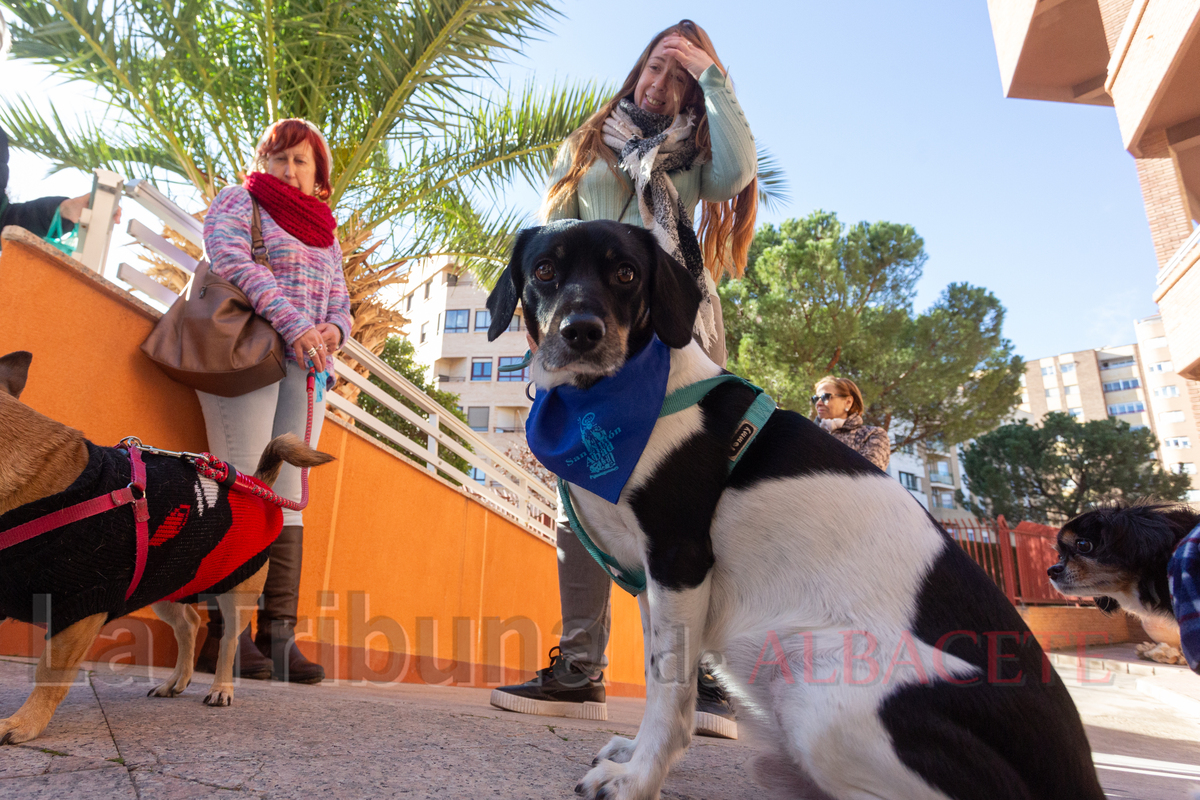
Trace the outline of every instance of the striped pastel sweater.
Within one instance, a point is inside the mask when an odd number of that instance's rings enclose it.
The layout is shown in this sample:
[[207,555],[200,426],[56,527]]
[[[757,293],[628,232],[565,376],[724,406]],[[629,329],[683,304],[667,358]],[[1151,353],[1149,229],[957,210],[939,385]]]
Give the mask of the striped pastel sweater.
[[294,355],[290,344],[307,330],[322,322],[332,323],[341,330],[343,343],[351,332],[350,303],[342,266],[342,252],[337,242],[327,248],[310,247],[283,230],[260,205],[263,235],[271,266],[270,270],[254,262],[251,253],[251,197],[243,186],[230,186],[221,191],[210,206],[204,225],[205,250],[214,273],[233,283],[245,292],[258,314],[266,318],[284,339],[288,359]]

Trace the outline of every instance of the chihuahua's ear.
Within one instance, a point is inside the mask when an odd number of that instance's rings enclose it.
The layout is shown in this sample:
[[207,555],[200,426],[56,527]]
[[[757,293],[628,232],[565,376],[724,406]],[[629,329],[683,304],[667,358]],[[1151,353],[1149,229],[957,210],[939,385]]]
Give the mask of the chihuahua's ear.
[[[658,245],[649,231],[643,231],[650,247],[654,265],[651,292],[651,317],[655,333],[664,344],[677,349],[685,347],[691,342],[696,318],[702,298],[700,287],[688,270]],[[719,302],[719,298],[713,298],[713,302]]]
[[1120,605],[1118,601],[1111,597],[1105,596],[1099,596],[1092,598],[1098,609],[1107,616],[1111,616],[1120,609]]
[[[524,271],[523,266],[524,252],[528,245],[537,235],[541,227],[523,229],[519,232],[515,241],[509,263],[503,271],[487,300],[486,305],[491,315],[491,321],[488,331],[488,341],[494,341],[497,337],[508,329],[523,291],[524,281]],[[527,328],[536,341],[537,337],[536,326]]]
[[16,351],[0,358],[0,390],[15,398],[19,398],[26,384],[28,374],[28,370],[32,360],[32,354],[27,351]]

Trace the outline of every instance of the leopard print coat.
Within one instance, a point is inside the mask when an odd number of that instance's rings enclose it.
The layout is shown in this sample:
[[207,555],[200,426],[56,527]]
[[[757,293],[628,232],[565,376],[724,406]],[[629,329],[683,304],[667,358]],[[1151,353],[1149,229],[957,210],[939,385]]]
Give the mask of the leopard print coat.
[[890,457],[890,445],[886,431],[878,427],[864,425],[860,414],[850,414],[842,426],[831,432],[837,439],[866,458],[882,470],[886,471]]

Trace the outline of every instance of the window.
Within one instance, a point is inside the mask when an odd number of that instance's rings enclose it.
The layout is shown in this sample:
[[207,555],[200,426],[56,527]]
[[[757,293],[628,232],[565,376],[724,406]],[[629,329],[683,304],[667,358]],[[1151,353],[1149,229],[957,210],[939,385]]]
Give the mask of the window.
[[411,293],[407,296],[406,303],[406,312],[410,312],[412,309],[413,298],[416,292]]
[[424,322],[420,328],[420,332],[419,343],[423,343],[427,341],[427,336],[428,322]]
[[929,463],[930,475],[930,480],[945,484],[953,484],[950,472],[949,462],[943,461],[933,461]]
[[469,407],[467,411],[468,426],[473,430],[486,432],[488,430],[489,414],[489,407]]
[[446,284],[451,287],[454,287],[458,285],[458,275],[453,273],[449,272],[445,273],[446,277]]
[[1073,361],[1072,363],[1062,364],[1060,366],[1060,372],[1064,374],[1070,373],[1075,371],[1076,365]]
[[900,471],[898,475],[899,482],[907,489],[914,491],[921,491],[921,478],[913,474]]
[[1043,376],[1050,375],[1054,374],[1054,366],[1045,366],[1041,368],[1041,373]]
[[1022,392],[1020,395],[1020,403],[1024,405],[1028,405],[1029,401],[1029,394],[1026,392]]
[[1059,391],[1057,387],[1053,387],[1045,389],[1045,397],[1050,398],[1057,398],[1059,395]]
[[1100,366],[1101,370],[1106,370],[1119,368],[1128,366],[1132,366],[1135,364],[1135,360],[1131,358],[1101,362]]
[[465,309],[446,310],[446,320],[445,333],[464,333],[468,332],[468,325],[469,311]]
[[441,334],[441,320],[442,316],[440,312],[439,312],[436,318],[435,330],[435,334]]
[[937,508],[952,509],[955,507],[954,502],[954,496],[953,492],[944,490],[933,491],[934,506]]
[[488,359],[473,359],[472,364],[471,381],[490,381],[492,377],[492,361],[489,357]]
[[1081,419],[1083,416],[1083,410],[1080,408],[1072,408],[1067,411],[1069,416],[1075,419]]
[[1143,412],[1145,408],[1142,401],[1128,403],[1118,404],[1108,406],[1108,413],[1111,415],[1117,415]]
[[431,289],[432,279],[426,281],[424,285],[423,299],[428,300],[430,297],[430,293]]
[[1189,475],[1196,474],[1196,466],[1194,462],[1187,462],[1183,463],[1179,463],[1175,465],[1175,471],[1181,474],[1187,474]]
[[1164,362],[1159,362],[1149,367],[1147,371],[1150,372],[1156,372],[1160,373],[1167,372],[1173,372],[1173,363],[1170,361],[1162,361]]
[[1076,385],[1072,385],[1064,387],[1064,394],[1070,396],[1079,394],[1079,387]]
[[1168,449],[1190,449],[1190,437],[1172,437],[1164,439],[1163,446]]
[[1153,390],[1153,397],[1179,397],[1179,390],[1177,386],[1168,386],[1166,387],[1157,388]]
[[511,320],[507,329],[509,331],[521,331],[521,316],[514,314]]
[[[524,369],[509,372],[499,371],[497,379],[500,382],[525,382],[530,380],[530,369],[528,365]],[[523,357],[502,357],[499,357],[498,367],[502,367],[519,364],[523,361]]]
[[475,315],[474,329],[476,332],[485,331],[490,327],[491,321],[490,311],[486,309],[476,310]]
[[471,479],[482,485],[485,483],[486,476],[482,469],[476,467],[472,467],[470,474]]
[[1147,339],[1143,346],[1145,348],[1150,349],[1167,347],[1167,338],[1163,336]]
[[1161,423],[1177,423],[1185,421],[1185,413],[1181,410],[1177,410],[1173,411],[1159,412],[1159,418]]
[[1026,387],[1027,384],[1026,375],[1022,373],[1019,377],[1019,382],[1021,387]]
[[1112,382],[1104,383],[1102,388],[1106,392],[1133,389],[1141,387],[1139,378],[1131,378]]

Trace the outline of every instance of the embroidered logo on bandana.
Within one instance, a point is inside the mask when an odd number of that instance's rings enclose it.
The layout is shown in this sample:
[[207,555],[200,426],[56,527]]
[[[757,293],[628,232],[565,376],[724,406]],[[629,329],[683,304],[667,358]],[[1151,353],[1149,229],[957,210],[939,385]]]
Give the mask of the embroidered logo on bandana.
[[527,421],[527,438],[530,449],[543,464],[564,480],[586,489],[615,504],[643,452],[662,407],[670,365],[670,349],[655,336],[648,345],[627,361],[620,371],[585,390],[566,385],[537,393]]

